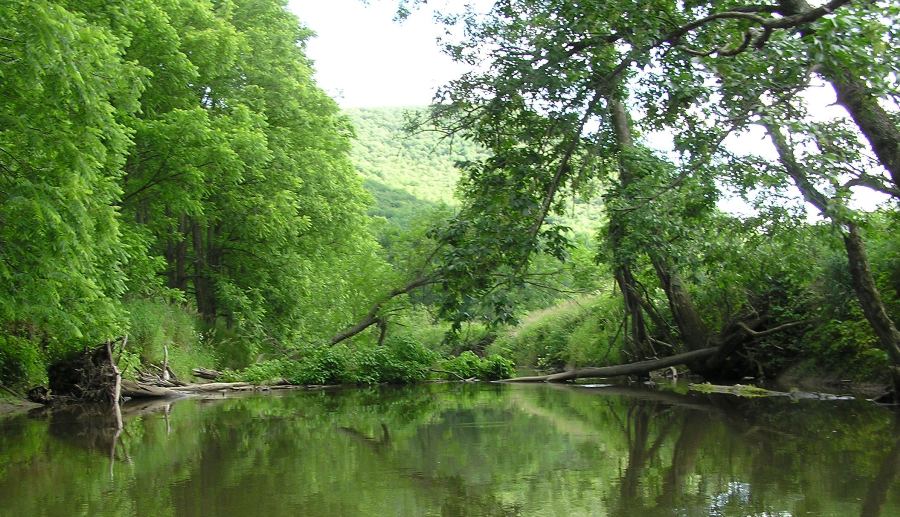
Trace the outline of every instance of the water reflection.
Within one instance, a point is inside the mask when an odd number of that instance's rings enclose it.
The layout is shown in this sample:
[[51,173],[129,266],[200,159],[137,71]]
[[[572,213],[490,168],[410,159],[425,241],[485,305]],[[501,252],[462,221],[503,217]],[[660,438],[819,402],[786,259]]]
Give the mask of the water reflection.
[[107,413],[89,408],[36,413],[0,419],[0,515],[243,515],[617,515],[863,515],[900,515],[898,420],[892,412],[863,403],[774,400],[740,400],[716,395],[686,395],[621,387],[529,386],[447,384],[404,388],[359,389],[135,404],[124,407],[125,429],[118,435]]

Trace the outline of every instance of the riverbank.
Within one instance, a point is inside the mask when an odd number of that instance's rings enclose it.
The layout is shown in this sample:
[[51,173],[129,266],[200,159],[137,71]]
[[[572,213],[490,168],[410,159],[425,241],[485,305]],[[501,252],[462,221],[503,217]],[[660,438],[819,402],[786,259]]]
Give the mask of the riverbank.
[[28,411],[35,408],[41,407],[41,405],[21,398],[14,397],[10,395],[0,393],[0,417],[7,415]]
[[[699,379],[658,379],[660,382],[634,383],[613,380],[608,386],[618,386],[684,395],[691,391],[701,393],[712,392],[741,398],[752,392],[752,397],[791,395],[795,398],[814,400],[856,399],[862,401],[875,402],[877,398],[889,390],[889,385],[885,383],[862,383],[819,377],[803,377],[793,374],[780,378],[772,383],[763,383],[759,386],[749,383],[719,386],[706,384]],[[268,393],[272,394],[290,390],[314,391],[318,390],[356,387],[362,389],[374,387],[370,385],[339,384],[335,385],[255,385],[247,383],[230,383],[212,382],[190,385],[188,391],[171,390],[171,396],[132,397],[128,399],[131,403],[152,403],[158,401],[164,403],[183,398],[205,398],[215,394],[225,396]],[[47,406],[7,394],[0,394],[0,417],[9,416]],[[595,383],[598,379],[591,379],[591,382],[563,383],[565,385],[600,386]],[[432,380],[414,384],[454,383],[464,381]],[[88,403],[71,402],[61,406],[92,405]],[[705,385],[715,389],[704,390]],[[606,382],[610,379],[599,379]]]

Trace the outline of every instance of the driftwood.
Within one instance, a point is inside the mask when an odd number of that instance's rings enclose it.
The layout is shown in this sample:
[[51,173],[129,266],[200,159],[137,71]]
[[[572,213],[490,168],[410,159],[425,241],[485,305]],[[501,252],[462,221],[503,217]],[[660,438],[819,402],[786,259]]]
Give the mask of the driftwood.
[[[117,428],[116,439],[119,433],[123,428],[123,423],[120,405],[121,393],[121,383],[122,379],[121,372],[118,368],[112,349],[112,342],[107,341],[106,345],[106,349],[111,368],[114,374],[114,385],[111,391],[111,399],[116,419],[116,430]],[[121,342],[123,351],[127,343],[127,334]]]
[[210,369],[202,368],[193,368],[192,371],[192,375],[196,377],[205,379],[210,380],[216,380],[222,375],[220,371]]
[[[176,398],[191,394],[208,393],[226,391],[246,391],[261,388],[252,384],[244,382],[224,383],[203,383],[183,385],[172,388],[123,379],[122,382],[122,395],[127,397],[143,399],[150,398]],[[280,386],[279,389],[287,389],[287,386]]]
[[121,395],[131,398],[175,398],[181,396],[178,392],[166,387],[156,386],[149,384],[132,381],[124,378],[121,382],[122,390]]
[[177,387],[177,391],[190,393],[211,392],[229,390],[239,390],[252,389],[256,386],[250,383],[243,382],[223,383],[210,383],[192,384],[185,386]]
[[500,382],[562,382],[582,378],[599,378],[645,374],[655,370],[681,365],[689,364],[712,357],[719,351],[719,347],[711,347],[659,359],[642,361],[633,363],[604,367],[583,368],[570,371],[540,376],[529,376],[506,379]]
[[112,345],[125,338],[121,338],[69,356],[50,365],[48,369],[49,388],[52,395],[51,400],[63,401],[67,400],[91,402],[108,403],[115,395],[116,380],[120,376],[112,356]]
[[[165,359],[162,366],[150,364],[146,366],[156,372],[138,371],[134,380],[124,378],[116,363],[115,344],[120,342],[123,349],[128,337],[122,337],[83,351],[55,363],[48,368],[50,389],[32,389],[28,396],[35,401],[44,404],[75,402],[112,402],[117,411],[122,397],[141,400],[154,399],[169,399],[192,395],[230,391],[239,391],[305,388],[317,388],[314,386],[295,386],[283,379],[273,386],[260,386],[245,382],[216,382],[187,384],[178,380]],[[221,372],[197,367],[193,372],[197,376],[209,379],[220,378]]]

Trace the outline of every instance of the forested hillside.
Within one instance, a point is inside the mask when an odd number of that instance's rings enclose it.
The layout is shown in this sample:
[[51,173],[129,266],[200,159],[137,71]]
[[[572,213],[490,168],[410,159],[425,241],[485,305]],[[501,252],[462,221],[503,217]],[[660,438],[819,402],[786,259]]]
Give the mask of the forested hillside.
[[412,118],[424,111],[423,107],[411,108],[380,108],[350,109],[346,113],[355,128],[356,134],[351,153],[353,163],[367,183],[376,189],[381,185],[406,192],[421,200],[433,203],[455,204],[459,201],[454,196],[459,174],[456,163],[462,161],[477,161],[487,154],[481,147],[461,137],[449,138],[438,132],[408,128]]
[[[370,213],[387,218],[405,227],[412,223],[416,213],[426,207],[441,204],[456,206],[460,203],[456,192],[460,174],[458,165],[476,162],[488,156],[485,148],[462,135],[451,135],[421,123],[426,111],[425,107],[373,108],[351,109],[346,112],[357,132],[351,152],[352,161],[364,179],[364,186],[374,195],[375,203]],[[559,217],[563,223],[584,234],[592,234],[603,219],[600,189],[586,189],[582,193],[567,200],[567,210]]]

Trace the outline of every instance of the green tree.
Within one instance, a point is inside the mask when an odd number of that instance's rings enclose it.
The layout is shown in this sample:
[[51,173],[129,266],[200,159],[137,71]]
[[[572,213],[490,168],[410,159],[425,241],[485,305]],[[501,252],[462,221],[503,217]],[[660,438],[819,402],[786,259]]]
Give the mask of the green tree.
[[0,215],[0,327],[4,333],[31,338],[57,351],[80,341],[101,339],[123,328],[123,315],[117,303],[126,283],[123,268],[131,251],[122,246],[116,204],[121,192],[119,181],[132,134],[126,122],[137,109],[144,72],[121,56],[121,41],[110,31],[90,23],[84,16],[67,8],[67,2],[47,1],[21,2],[4,0],[0,5]]

